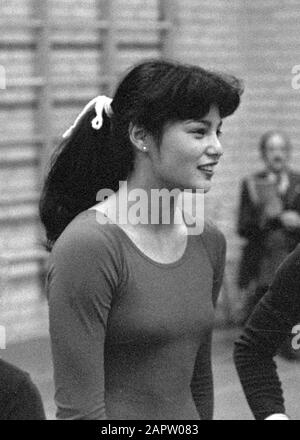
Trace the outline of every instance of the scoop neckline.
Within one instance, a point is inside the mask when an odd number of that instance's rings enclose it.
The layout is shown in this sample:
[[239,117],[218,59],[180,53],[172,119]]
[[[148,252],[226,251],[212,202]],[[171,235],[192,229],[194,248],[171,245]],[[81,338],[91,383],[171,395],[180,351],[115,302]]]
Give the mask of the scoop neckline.
[[147,261],[151,264],[157,266],[161,268],[167,268],[165,269],[177,267],[181,265],[188,259],[191,242],[190,238],[190,234],[187,234],[187,238],[185,248],[181,256],[176,261],[168,263],[162,263],[151,258],[147,255],[139,248],[122,228],[118,224],[113,222],[110,218],[101,211],[94,208],[90,208],[85,212],[91,212],[95,211],[102,214],[106,218],[110,224],[115,226],[117,231],[124,237],[126,241],[143,259]]

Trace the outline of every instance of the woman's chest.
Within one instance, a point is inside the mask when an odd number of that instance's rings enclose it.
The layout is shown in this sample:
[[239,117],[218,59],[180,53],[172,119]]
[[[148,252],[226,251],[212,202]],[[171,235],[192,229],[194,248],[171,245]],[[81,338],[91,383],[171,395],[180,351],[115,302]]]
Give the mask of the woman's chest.
[[154,267],[149,270],[144,270],[148,265],[138,264],[131,268],[128,279],[116,301],[112,305],[108,322],[107,337],[113,343],[144,340],[152,340],[156,342],[166,342],[182,338],[198,338],[212,326],[214,315],[214,310],[212,302],[212,294],[213,272],[210,264],[195,264],[191,262],[180,267],[164,270]]

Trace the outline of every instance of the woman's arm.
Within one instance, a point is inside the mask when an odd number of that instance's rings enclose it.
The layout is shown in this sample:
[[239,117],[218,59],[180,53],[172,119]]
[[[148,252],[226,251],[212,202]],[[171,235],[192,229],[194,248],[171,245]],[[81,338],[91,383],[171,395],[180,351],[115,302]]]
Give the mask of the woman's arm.
[[299,295],[300,281],[300,246],[287,258],[277,271],[274,281],[268,292],[259,303],[252,314],[242,334],[235,345],[234,357],[237,370],[249,405],[256,419],[264,419],[273,414],[285,412],[284,402],[281,384],[277,372],[275,363],[273,359],[280,347],[300,318],[300,299]]
[[[211,420],[213,417],[214,399],[213,378],[211,360],[211,353],[212,333],[210,332],[207,336],[205,343],[201,345],[197,353],[191,385],[191,389],[194,401],[201,420]],[[209,226],[207,230],[207,235],[203,236],[205,245],[213,268],[213,277],[212,300],[213,306],[216,307],[218,297],[222,284],[224,274],[226,258],[226,241],[224,236],[217,228]]]
[[213,416],[214,401],[213,380],[211,361],[211,333],[206,342],[198,350],[194,367],[194,372],[191,384],[191,389],[196,408],[201,420],[212,420]]
[[78,234],[72,234],[61,241],[53,251],[53,260],[48,277],[49,307],[50,330],[54,367],[55,389],[55,399],[57,407],[57,418],[70,420],[81,419],[106,419],[105,404],[104,345],[108,315],[110,310],[113,293],[118,283],[116,267],[109,245],[92,234],[83,232]]

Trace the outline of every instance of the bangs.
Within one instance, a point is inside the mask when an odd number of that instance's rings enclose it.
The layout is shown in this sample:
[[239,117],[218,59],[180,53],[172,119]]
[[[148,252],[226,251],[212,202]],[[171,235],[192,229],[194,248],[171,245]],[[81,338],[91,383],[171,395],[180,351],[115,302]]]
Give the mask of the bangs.
[[240,97],[243,92],[243,89],[241,81],[232,76],[206,70],[198,66],[182,65],[173,64],[171,68],[168,64],[168,70],[160,74],[152,84],[151,90],[144,90],[145,95],[143,104],[140,115],[142,116],[141,121],[147,126],[152,129],[172,120],[200,119],[208,113],[212,105],[216,105],[220,113],[220,117],[224,118],[234,113],[240,103]]
[[199,119],[206,115],[209,111],[212,105],[217,105],[222,119],[233,114],[239,105],[240,101],[240,97],[243,91],[241,82],[234,77],[226,76],[203,70],[200,68],[195,68],[192,72],[188,72],[174,92],[171,106],[173,115],[180,120],[189,119]]

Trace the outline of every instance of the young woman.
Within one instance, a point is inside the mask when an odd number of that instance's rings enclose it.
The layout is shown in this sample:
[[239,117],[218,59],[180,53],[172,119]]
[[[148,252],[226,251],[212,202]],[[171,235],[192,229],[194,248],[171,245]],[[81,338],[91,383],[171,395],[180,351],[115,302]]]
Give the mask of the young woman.
[[300,245],[286,258],[277,271],[273,282],[267,293],[263,297],[254,310],[240,338],[236,343],[234,356],[236,365],[245,394],[251,409],[256,419],[260,420],[267,419],[288,419],[285,409],[281,384],[277,372],[275,363],[273,359],[281,345],[288,335],[293,335],[290,339],[291,346],[296,352],[300,350],[300,298],[299,294],[300,288]]
[[[67,133],[46,180],[40,206],[41,218],[46,228],[49,246],[52,250],[47,281],[50,313],[50,328],[55,374],[57,418],[65,419],[212,419],[213,398],[210,350],[214,308],[222,279],[225,257],[225,239],[213,225],[205,224],[203,234],[194,234],[181,209],[178,217],[177,195],[167,207],[163,202],[157,206],[147,203],[148,221],[120,221],[133,207],[131,197],[138,190],[150,201],[153,190],[208,191],[215,168],[223,152],[219,139],[222,119],[235,111],[239,104],[241,91],[239,82],[234,78],[225,78],[197,67],[159,60],[151,60],[135,66],[118,86],[114,98],[99,97],[89,103]],[[107,189],[115,192],[97,204],[97,191]],[[158,221],[149,221],[155,211]],[[163,221],[169,215],[170,221]]]

